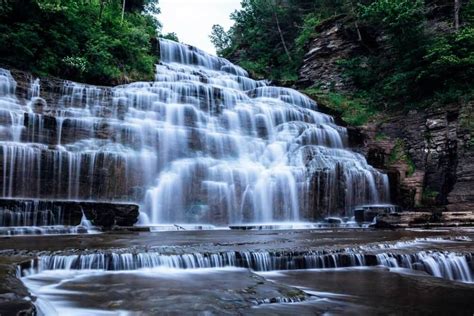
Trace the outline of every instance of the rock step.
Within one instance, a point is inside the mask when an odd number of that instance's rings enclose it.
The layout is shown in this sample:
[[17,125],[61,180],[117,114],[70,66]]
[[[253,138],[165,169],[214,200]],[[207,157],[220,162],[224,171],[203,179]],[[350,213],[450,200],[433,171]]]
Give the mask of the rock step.
[[115,226],[132,226],[138,221],[139,209],[139,205],[128,203],[100,202],[86,201],[50,200],[21,199],[0,199],[0,227],[23,226],[44,226],[59,225],[76,226],[80,224],[84,215],[95,226],[102,227],[106,229]]
[[445,227],[468,226],[474,226],[474,211],[466,211],[464,212],[406,212],[386,214],[377,214],[375,227],[380,228],[396,228],[419,227]]

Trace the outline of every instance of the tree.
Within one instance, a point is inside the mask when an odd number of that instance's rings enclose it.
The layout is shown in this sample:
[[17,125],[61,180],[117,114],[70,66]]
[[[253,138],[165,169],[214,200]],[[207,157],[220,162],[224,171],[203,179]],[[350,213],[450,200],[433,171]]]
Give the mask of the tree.
[[222,55],[225,50],[229,48],[231,44],[231,40],[229,36],[222,26],[215,24],[217,25],[213,25],[211,34],[209,36],[212,43],[215,47],[218,54],[218,55]]
[[454,21],[455,29],[458,30],[459,30],[460,25],[459,12],[460,14],[461,4],[461,0],[454,0]]
[[176,33],[175,32],[171,32],[171,33],[164,34],[159,37],[170,40],[177,42],[179,42],[179,39]]
[[[218,53],[222,56],[236,61],[254,76],[280,80],[289,82],[297,79],[297,70],[301,64],[304,54],[303,50],[307,41],[311,39],[316,25],[327,18],[339,13],[350,13],[347,4],[348,0],[242,0],[240,9],[230,15],[235,24],[227,31],[214,27],[211,38],[216,47]],[[371,0],[360,0],[356,3],[364,3]]]
[[[154,66],[158,58],[152,46],[157,37],[160,25],[148,8],[149,0],[127,0],[124,13],[123,9],[123,0],[23,0],[19,1],[9,0],[0,0],[7,1],[8,6],[2,6],[0,12],[0,63],[13,67],[27,70],[39,75],[53,75],[72,80],[101,84],[115,84],[133,80],[149,80],[153,78]],[[122,11],[125,16],[121,24]]]
[[286,42],[281,29],[277,11],[277,6],[280,5],[281,5],[281,3],[279,4],[275,1],[272,1],[271,8],[272,6],[272,10],[276,25],[280,38],[282,45],[287,56],[289,61],[292,62],[292,59],[290,53],[286,44]]

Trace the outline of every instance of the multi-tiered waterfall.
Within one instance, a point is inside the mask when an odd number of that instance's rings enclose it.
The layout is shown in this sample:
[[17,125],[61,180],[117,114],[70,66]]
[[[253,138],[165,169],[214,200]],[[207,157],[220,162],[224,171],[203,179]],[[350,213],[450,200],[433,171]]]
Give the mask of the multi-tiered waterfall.
[[329,215],[348,215],[354,205],[384,202],[388,199],[387,177],[368,165],[364,157],[348,149],[346,129],[335,124],[332,117],[317,111],[316,103],[292,89],[269,86],[267,82],[251,80],[243,69],[223,59],[208,55],[197,49],[166,40],[160,40],[161,63],[157,65],[155,82],[140,82],[109,88],[64,82],[58,98],[45,98],[41,81],[32,79],[27,94],[18,98],[15,80],[7,70],[0,70],[0,193],[3,198],[14,198],[111,201],[132,201],[141,204],[144,219],[152,223],[205,223],[224,224],[235,223],[312,220]]

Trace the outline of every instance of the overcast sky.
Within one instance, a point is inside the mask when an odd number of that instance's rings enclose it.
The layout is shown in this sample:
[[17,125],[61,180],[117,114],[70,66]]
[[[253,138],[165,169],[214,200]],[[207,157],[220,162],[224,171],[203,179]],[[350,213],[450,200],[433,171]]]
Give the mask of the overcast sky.
[[159,18],[163,26],[163,33],[175,32],[181,42],[195,46],[215,55],[215,49],[209,39],[211,29],[214,24],[220,24],[227,30],[232,24],[229,15],[235,10],[240,8],[240,0],[159,0],[161,11]]

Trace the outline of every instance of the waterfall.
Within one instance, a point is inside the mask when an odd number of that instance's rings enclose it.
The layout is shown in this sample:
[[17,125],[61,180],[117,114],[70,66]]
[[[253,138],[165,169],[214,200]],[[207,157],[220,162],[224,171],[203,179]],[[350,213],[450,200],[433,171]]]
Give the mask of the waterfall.
[[291,221],[312,221],[327,216],[348,216],[355,205],[388,202],[388,181],[386,176],[368,165],[364,157],[348,149],[347,129],[335,124],[331,116],[318,112],[317,104],[306,96],[292,89],[270,86],[268,82],[250,79],[246,71],[224,59],[209,55],[196,48],[162,39],[160,43],[161,61],[157,66],[154,82],[139,82],[108,88],[65,81],[57,97],[45,96],[48,92],[39,79],[32,79],[26,98],[16,96],[16,83],[9,71],[0,69],[0,195],[4,198],[23,198],[131,202],[142,204],[143,217],[153,224],[180,223],[205,223],[217,225]]
[[453,252],[423,251],[414,253],[402,254],[387,252],[372,254],[351,250],[342,252],[332,251],[284,252],[252,251],[209,253],[195,253],[172,255],[151,252],[133,253],[99,253],[75,255],[61,255],[43,256],[31,263],[31,267],[22,272],[26,275],[47,270],[95,270],[118,271],[162,267],[181,269],[219,268],[228,267],[236,267],[247,268],[257,271],[340,268],[353,267],[374,266],[379,265],[391,268],[402,268],[423,271],[435,277],[464,282],[473,282],[472,254],[458,254]]

